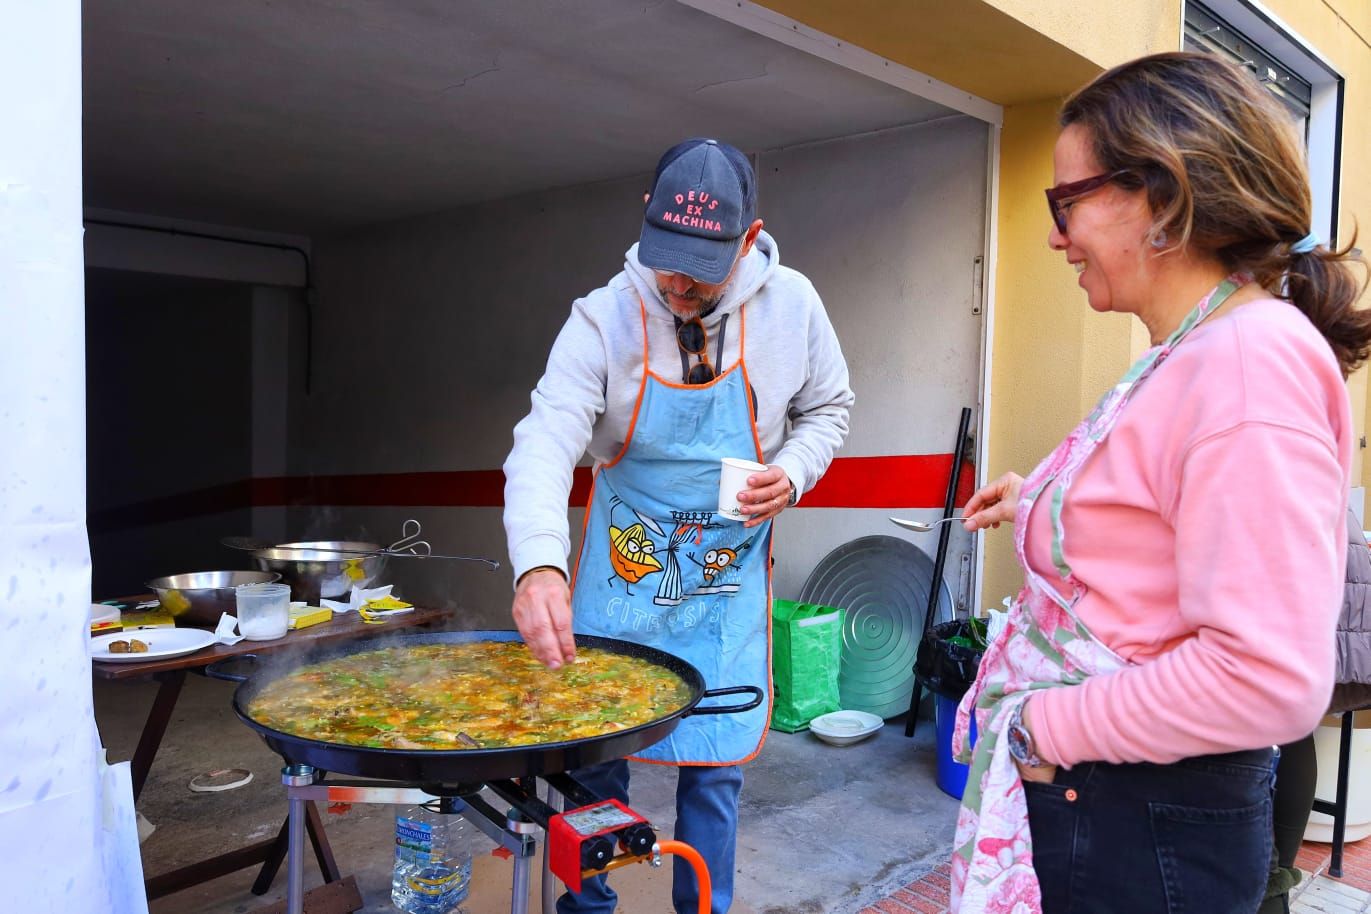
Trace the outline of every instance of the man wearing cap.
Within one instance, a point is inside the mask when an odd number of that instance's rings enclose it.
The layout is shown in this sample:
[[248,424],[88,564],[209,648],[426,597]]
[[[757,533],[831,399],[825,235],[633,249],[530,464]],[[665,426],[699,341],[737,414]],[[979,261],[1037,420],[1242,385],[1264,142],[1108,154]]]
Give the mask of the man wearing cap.
[[[638,244],[628,249],[624,271],[577,302],[557,339],[506,463],[505,524],[516,581],[513,618],[533,653],[553,670],[576,659],[572,632],[640,642],[684,658],[702,672],[706,687],[756,686],[765,694],[757,708],[739,713],[687,716],[668,738],[639,752],[640,760],[679,766],[676,836],[702,853],[713,879],[712,911],[721,914],[731,905],[741,767],[762,748],[770,712],[770,522],[818,481],[846,436],[852,396],[842,352],[819,296],[805,276],[780,264],[777,246],[756,217],[755,174],[739,150],[710,139],[690,139],[665,152],[657,166]],[[566,507],[575,465],[587,451],[596,463],[578,558],[568,575],[570,544]],[[746,517],[741,523],[718,514],[720,460],[732,457],[764,464],[737,496]],[[600,876],[558,899],[559,914],[613,913],[616,895]],[[575,772],[580,780],[599,794],[628,800],[628,763],[616,761]],[[679,914],[696,914],[699,894],[690,867],[676,858],[672,901]]]

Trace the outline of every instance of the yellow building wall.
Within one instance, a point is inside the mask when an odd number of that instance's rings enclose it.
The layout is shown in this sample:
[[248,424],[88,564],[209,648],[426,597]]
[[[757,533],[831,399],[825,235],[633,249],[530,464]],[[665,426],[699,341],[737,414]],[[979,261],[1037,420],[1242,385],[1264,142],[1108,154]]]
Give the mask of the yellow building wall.
[[[1318,4],[1300,0],[1266,0],[1266,6],[1340,72],[1345,82],[1342,136],[1338,243],[1346,244],[1360,228],[1356,246],[1371,251],[1371,4],[1364,0],[1323,0]],[[1363,367],[1348,382],[1359,437],[1365,436],[1371,416],[1368,404],[1368,371]],[[1354,452],[1353,485],[1371,486],[1371,467],[1365,459],[1365,449]],[[1367,296],[1363,296],[1363,307],[1368,306]]]
[[[987,473],[991,479],[1008,470],[1027,473],[1073,426],[1147,345],[1145,329],[1131,318],[1091,313],[1063,257],[1046,249],[1047,215],[1041,190],[1051,184],[1051,155],[1058,98],[1007,106],[1001,140],[999,237]],[[1347,242],[1358,224],[1371,227],[1371,4],[1346,0],[1325,5],[1298,0],[1272,0],[1267,5],[1289,28],[1324,55],[1345,79],[1340,190],[1339,242]],[[1168,1],[1168,11],[1152,11],[1166,28],[1117,31],[1124,41],[1113,47],[1098,44],[1108,30],[1081,30],[1077,34],[1092,36],[1091,43],[1077,42],[1073,49],[1104,67],[1147,53],[1180,46],[1181,4]],[[996,606],[1023,582],[1013,551],[1012,530],[1004,527],[985,534],[986,563],[982,586],[982,606]],[[1065,10],[1050,16],[1051,6],[1024,0],[999,0],[996,5],[1068,42],[1079,24]],[[1371,421],[1366,368],[1348,380],[1358,437],[1364,436]],[[1353,484],[1371,487],[1371,467],[1359,449],[1354,456]],[[1145,37],[1149,46],[1134,46],[1128,39]],[[1365,231],[1357,245],[1371,250]]]
[[[814,0],[763,0],[763,5],[810,26],[1004,106],[1000,148],[995,301],[986,478],[1011,470],[1025,474],[1062,439],[1146,345],[1145,329],[1128,317],[1092,313],[1065,258],[1047,248],[1048,215],[1042,191],[1052,183],[1052,149],[1056,136],[1056,114],[1062,97],[1103,69],[1140,55],[1181,47],[1181,0]],[[1330,60],[1345,78],[1340,224],[1345,241],[1358,215],[1371,232],[1371,4],[1364,0],[1265,0],[1267,7]],[[982,605],[995,606],[1022,586],[1009,527],[986,533]],[[1368,423],[1367,372],[1361,371],[1349,384],[1360,435]],[[1353,482],[1371,486],[1371,471],[1358,456]]]
[[[1173,0],[1139,3],[1062,3],[1033,0],[991,0],[999,10],[1092,61],[1092,73],[1046,98],[1006,105],[1001,136],[996,284],[986,477],[990,480],[1009,470],[1025,475],[1071,430],[1126,369],[1140,325],[1125,315],[1099,315],[1090,310],[1071,266],[1047,245],[1049,218],[1042,190],[1052,185],[1052,151],[1057,134],[1057,112],[1064,95],[1103,69],[1144,54],[1175,48],[1180,44],[1181,11]],[[984,534],[985,564],[981,586],[982,606],[996,606],[1019,589],[1023,579],[1014,553],[1012,528],[1004,526]]]

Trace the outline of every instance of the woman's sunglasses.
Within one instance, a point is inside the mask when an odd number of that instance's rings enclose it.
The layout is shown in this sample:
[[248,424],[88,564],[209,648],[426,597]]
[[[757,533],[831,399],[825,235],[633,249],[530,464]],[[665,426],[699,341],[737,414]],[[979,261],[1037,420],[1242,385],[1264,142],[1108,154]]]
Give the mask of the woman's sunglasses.
[[1064,236],[1068,234],[1066,219],[1066,204],[1101,188],[1127,174],[1127,170],[1119,170],[1111,173],[1098,175],[1074,182],[1055,186],[1045,191],[1052,219],[1059,233]]
[[689,371],[686,378],[686,384],[696,385],[708,383],[717,376],[707,353],[708,339],[701,320],[697,317],[680,323],[676,331],[678,345],[682,351],[690,355],[698,356],[700,360]]

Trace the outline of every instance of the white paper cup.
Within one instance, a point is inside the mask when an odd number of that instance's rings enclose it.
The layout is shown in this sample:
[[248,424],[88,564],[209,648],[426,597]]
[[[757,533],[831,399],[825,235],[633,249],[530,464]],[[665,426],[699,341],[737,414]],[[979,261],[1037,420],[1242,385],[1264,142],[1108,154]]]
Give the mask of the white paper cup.
[[719,488],[718,513],[727,518],[739,521],[745,520],[749,517],[741,511],[737,498],[737,494],[749,488],[747,480],[750,475],[767,470],[766,465],[739,458],[722,458]]

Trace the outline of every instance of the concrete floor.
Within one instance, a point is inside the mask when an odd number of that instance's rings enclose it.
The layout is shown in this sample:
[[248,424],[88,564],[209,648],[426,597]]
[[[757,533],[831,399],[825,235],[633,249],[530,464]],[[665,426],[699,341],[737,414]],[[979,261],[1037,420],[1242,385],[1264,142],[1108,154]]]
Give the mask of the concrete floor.
[[[808,733],[771,732],[761,756],[747,767],[738,848],[734,914],[852,914],[948,859],[957,803],[934,786],[933,723],[921,720],[915,739],[906,739],[898,719],[864,743],[842,748],[825,745]],[[139,803],[139,811],[157,827],[142,846],[145,874],[154,875],[275,834],[287,810],[278,759],[231,711],[232,684],[190,676]],[[355,876],[370,914],[394,911],[389,899],[395,807],[358,804],[345,813],[324,815],[327,829],[341,872]],[[129,759],[155,690],[153,682],[95,682],[95,713],[111,761]],[[284,896],[284,872],[264,897],[250,893],[254,868],[151,902],[151,914],[247,914]],[[669,867],[631,866],[612,876],[623,912],[669,914]],[[633,805],[669,838],[674,817],[674,771],[656,766],[634,766]],[[484,853],[477,858],[466,914],[500,914],[509,910],[511,862]],[[215,768],[249,768],[255,779],[242,788],[220,793],[192,793],[186,786],[193,776]],[[306,888],[320,883],[312,856],[305,868]],[[538,868],[534,867],[532,914],[538,914]]]

